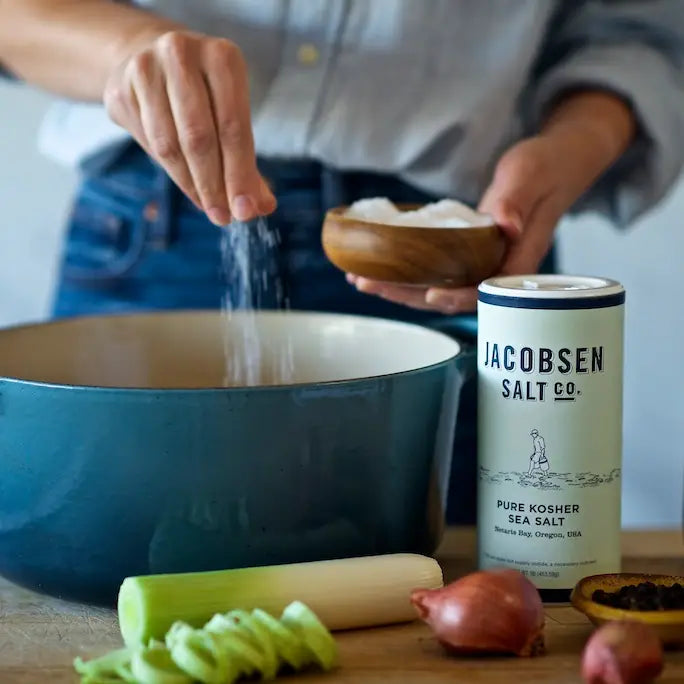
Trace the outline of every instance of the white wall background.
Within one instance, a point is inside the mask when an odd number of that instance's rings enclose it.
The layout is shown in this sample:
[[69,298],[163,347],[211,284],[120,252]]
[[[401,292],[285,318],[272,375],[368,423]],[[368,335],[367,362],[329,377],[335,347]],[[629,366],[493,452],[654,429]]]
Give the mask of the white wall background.
[[74,174],[48,161],[37,152],[34,137],[49,98],[44,95],[28,88],[0,81],[0,326],[43,318],[49,309],[52,282],[67,211],[75,183]]
[[[583,218],[564,225],[561,230],[561,254],[563,271],[614,277],[622,281],[628,290],[625,395],[625,444],[623,518],[626,527],[679,526],[682,520],[684,425],[684,365],[680,356],[684,334],[682,295],[684,272],[681,263],[684,253],[684,184],[680,185],[666,202],[628,233],[619,233],[595,218]],[[47,315],[59,246],[75,176],[38,156],[33,139],[48,98],[29,89],[0,82],[0,326],[41,319]]]

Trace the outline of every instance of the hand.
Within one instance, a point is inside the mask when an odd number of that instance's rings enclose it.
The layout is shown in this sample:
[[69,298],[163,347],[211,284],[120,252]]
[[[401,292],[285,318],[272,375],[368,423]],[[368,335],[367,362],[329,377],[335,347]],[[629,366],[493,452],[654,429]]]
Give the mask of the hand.
[[[571,98],[556,112],[540,135],[525,139],[508,150],[498,162],[493,178],[478,207],[479,211],[490,214],[509,240],[509,247],[499,272],[503,275],[535,273],[550,248],[555,227],[564,214],[600,175],[623,151],[633,136],[634,121],[627,107],[615,97],[601,93],[583,93]],[[451,315],[475,310],[477,301],[476,287],[450,289],[405,287],[378,282],[348,274],[346,279],[362,292],[374,295],[418,309],[432,310]]]
[[103,97],[107,111],[114,122],[127,129],[146,152],[157,160],[183,192],[218,225],[226,225],[233,218],[244,220],[271,213],[275,209],[276,200],[257,170],[250,114],[247,69],[240,50],[230,41],[185,31],[170,31],[153,38],[122,61],[108,78]]

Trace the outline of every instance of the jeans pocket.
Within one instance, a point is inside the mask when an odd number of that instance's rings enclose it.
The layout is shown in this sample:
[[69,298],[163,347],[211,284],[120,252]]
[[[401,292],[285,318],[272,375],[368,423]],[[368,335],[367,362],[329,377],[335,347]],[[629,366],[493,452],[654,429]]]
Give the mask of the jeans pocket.
[[73,209],[67,233],[62,272],[64,280],[83,285],[104,285],[129,275],[142,258],[145,250],[147,226],[141,211],[118,211],[88,199],[80,198]]

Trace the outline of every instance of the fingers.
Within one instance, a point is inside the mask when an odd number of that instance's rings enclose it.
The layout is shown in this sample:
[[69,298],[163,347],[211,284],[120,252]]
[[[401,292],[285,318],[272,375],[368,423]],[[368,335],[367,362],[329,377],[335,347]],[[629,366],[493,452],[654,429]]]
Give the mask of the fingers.
[[452,314],[471,312],[476,309],[478,296],[476,287],[470,287],[466,288],[447,289],[433,288],[426,293],[426,302],[439,311],[446,314]]
[[205,45],[206,78],[213,105],[219,147],[223,162],[222,177],[233,215],[240,220],[247,220],[257,214],[270,213],[274,208],[275,200],[270,192],[263,187],[257,167],[251,123],[246,66],[237,47],[228,41],[216,40]]
[[120,74],[118,79],[108,84],[103,94],[103,103],[108,114],[112,121],[122,127],[127,129],[145,151],[150,154],[148,141],[140,119],[140,109],[137,96],[131,81]]
[[198,208],[202,208],[202,203],[196,190],[194,181],[181,150],[175,123],[167,95],[164,75],[149,53],[142,53],[131,64],[131,81],[138,105],[140,126],[144,136],[145,143],[144,148],[148,153],[165,166],[165,170],[184,193],[189,196]]
[[563,212],[554,200],[553,196],[549,196],[538,204],[530,217],[522,238],[511,245],[500,270],[501,274],[508,275],[535,273],[548,251],[552,242],[555,228]]
[[177,30],[161,36],[146,49],[133,56],[110,76],[104,95],[105,105],[111,118],[130,132],[150,156],[157,160],[183,192],[219,226],[231,221],[231,214],[240,220],[248,220],[275,210],[277,201],[258,173],[251,124],[247,70],[238,48],[229,41]]
[[171,33],[163,37],[158,47],[165,65],[166,87],[171,111],[175,122],[181,151],[186,162],[202,206],[211,220],[219,226],[230,221],[229,204],[222,178],[222,164],[220,148],[210,100],[200,66],[199,44],[180,33]]
[[554,190],[548,185],[552,176],[546,166],[544,155],[540,154],[539,146],[536,141],[530,140],[515,146],[504,155],[497,165],[491,184],[485,192],[479,206],[480,211],[490,214],[510,239],[516,240],[520,237],[537,205]]
[[267,215],[273,212],[277,207],[277,202],[275,196],[266,182],[260,176],[260,206],[262,210],[261,212],[263,215]]
[[524,221],[522,212],[516,206],[512,200],[503,195],[499,194],[498,189],[490,189],[483,197],[483,201],[480,206],[480,211],[488,214],[492,217],[494,221],[503,231],[509,239],[514,240],[518,239],[524,230]]
[[535,273],[550,247],[556,224],[567,209],[572,200],[564,189],[564,183],[558,172],[558,150],[550,147],[544,139],[537,137],[524,140],[513,147],[500,159],[491,183],[480,202],[481,210],[491,214],[511,240],[504,262],[500,270],[501,274],[514,274]]
[[474,310],[477,300],[477,293],[475,288],[442,289],[405,286],[378,282],[351,274],[347,274],[347,281],[355,286],[357,290],[366,294],[378,296],[395,303],[422,310],[429,310],[451,315]]
[[392,302],[419,309],[428,310],[432,308],[425,300],[425,288],[421,288],[397,285],[376,281],[361,277],[350,275],[346,276],[349,283],[354,285],[358,291],[367,294],[377,296]]

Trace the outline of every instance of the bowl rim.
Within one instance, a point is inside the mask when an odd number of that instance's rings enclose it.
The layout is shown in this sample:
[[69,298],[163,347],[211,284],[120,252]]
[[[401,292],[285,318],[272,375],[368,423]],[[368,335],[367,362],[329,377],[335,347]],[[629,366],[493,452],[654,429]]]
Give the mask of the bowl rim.
[[[386,380],[401,377],[408,377],[449,365],[466,357],[467,342],[456,338],[440,330],[417,323],[366,315],[292,309],[282,310],[254,310],[258,315],[276,318],[292,314],[309,318],[333,318],[376,323],[405,330],[409,328],[418,331],[422,334],[447,341],[454,346],[454,353],[436,362],[397,372],[332,380],[299,382],[265,385],[186,387],[151,387],[55,383],[24,379],[0,374],[0,390],[4,384],[13,386],[103,394],[110,393],[129,393],[139,396],[157,395],[162,392],[166,395],[181,395],[189,393],[211,394],[297,391],[309,389],[334,388],[357,385],[361,383]],[[128,318],[200,317],[210,314],[217,316],[223,315],[222,309],[213,308],[185,309],[117,312],[86,314],[62,318],[11,325],[0,328],[0,337],[7,332],[36,329],[64,325],[80,320]],[[244,315],[248,311],[236,311]]]
[[[381,222],[370,221],[343,214],[350,205],[338,205],[327,210],[324,219],[323,226],[325,230],[329,217],[347,225],[352,224],[370,229],[381,230],[397,230],[429,232],[434,233],[438,232],[443,233],[455,230],[461,234],[473,231],[494,230],[501,232],[498,225],[493,219],[485,224],[473,225],[460,227],[450,226],[416,226],[400,224],[389,224]],[[396,207],[405,210],[411,210],[419,208],[425,205],[418,203],[394,203]],[[489,216],[487,213],[481,216]]]
[[624,584],[633,584],[646,581],[650,581],[656,584],[673,584],[678,582],[684,585],[684,576],[676,575],[652,573],[635,573],[622,572],[598,574],[587,576],[578,581],[571,593],[570,601],[573,607],[588,617],[606,621],[611,620],[638,620],[650,623],[655,626],[660,625],[665,626],[684,625],[684,609],[679,609],[663,611],[653,610],[631,610],[616,608],[597,603],[591,599],[591,593],[605,584],[605,580],[609,578],[619,580]]

